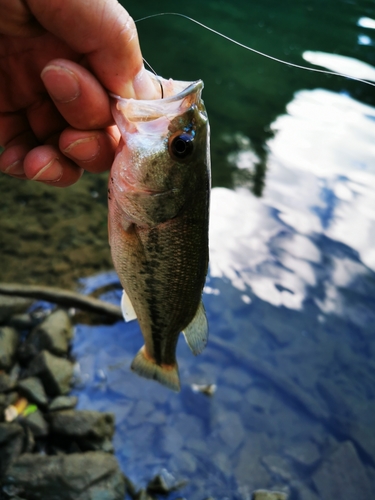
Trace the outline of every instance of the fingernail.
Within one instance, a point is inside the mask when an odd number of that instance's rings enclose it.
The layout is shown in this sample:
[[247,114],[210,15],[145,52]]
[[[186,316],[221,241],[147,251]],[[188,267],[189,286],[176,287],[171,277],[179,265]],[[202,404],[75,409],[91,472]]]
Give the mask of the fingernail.
[[61,179],[63,172],[63,168],[57,158],[54,158],[37,173],[31,180],[38,181],[50,181],[55,182]]
[[45,67],[41,74],[41,77],[49,93],[54,100],[63,103],[67,103],[72,101],[80,95],[80,86],[77,78],[75,74],[67,69],[59,66],[51,65]]
[[23,161],[19,160],[17,160],[6,168],[4,173],[8,174],[9,175],[19,176],[24,174]]
[[149,73],[143,67],[139,73],[135,77],[132,83],[133,88],[137,99],[154,99],[161,98],[160,91],[160,84],[155,85],[154,81],[150,77]]
[[68,147],[63,152],[74,159],[82,161],[86,161],[93,160],[99,154],[100,150],[100,145],[96,136],[92,136],[87,138],[77,140]]

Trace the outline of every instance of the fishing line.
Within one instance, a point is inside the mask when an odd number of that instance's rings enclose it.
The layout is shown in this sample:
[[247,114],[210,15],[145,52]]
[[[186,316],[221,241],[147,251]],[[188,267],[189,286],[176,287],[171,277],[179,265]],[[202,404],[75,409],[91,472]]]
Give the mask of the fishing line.
[[164,97],[164,92],[162,82],[159,76],[153,68],[143,56],[142,58],[144,62],[151,70],[155,76],[159,83],[161,90],[161,99],[165,98]]
[[172,12],[164,12],[149,15],[134,21],[137,23],[148,19],[168,15],[178,16],[186,19],[225,39],[245,49],[274,61],[295,68],[314,72],[337,76],[356,81],[375,87],[375,83],[370,82],[370,81],[351,76],[344,73],[337,72],[326,70],[311,68],[286,61],[267,54],[245,45],[214,29],[184,14]]

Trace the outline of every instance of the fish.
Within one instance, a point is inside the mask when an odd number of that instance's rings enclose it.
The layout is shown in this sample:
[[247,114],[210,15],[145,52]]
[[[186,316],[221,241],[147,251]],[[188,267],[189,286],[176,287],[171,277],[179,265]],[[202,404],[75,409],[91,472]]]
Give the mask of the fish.
[[203,81],[187,82],[153,76],[156,85],[161,85],[164,98],[152,100],[138,100],[113,97],[112,113],[121,134],[121,138],[110,173],[108,187],[108,231],[113,263],[124,290],[122,306],[125,321],[137,317],[144,340],[144,345],[133,360],[131,367],[138,375],[155,380],[173,390],[180,391],[180,381],[176,356],[177,342],[181,331],[194,355],[201,353],[208,341],[208,324],[202,300],[202,293],[208,268],[208,230],[211,181],[210,158],[210,132],[207,114],[201,95],[203,87]]

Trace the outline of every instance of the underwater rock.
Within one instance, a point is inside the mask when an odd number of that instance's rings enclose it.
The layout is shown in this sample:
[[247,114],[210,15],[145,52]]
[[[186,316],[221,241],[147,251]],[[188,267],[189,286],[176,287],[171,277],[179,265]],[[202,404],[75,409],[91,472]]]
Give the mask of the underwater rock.
[[276,477],[285,481],[290,481],[292,478],[292,473],[290,464],[284,457],[274,454],[276,455],[268,455],[261,458],[262,463],[272,475],[276,476]]
[[148,494],[146,489],[143,488],[136,493],[134,497],[131,497],[135,500],[155,500],[153,499],[155,498]]
[[303,467],[307,468],[312,467],[317,464],[320,459],[320,453],[317,445],[310,441],[307,441],[293,445],[285,451],[285,454],[297,464]]
[[46,406],[48,403],[48,399],[45,392],[44,387],[42,383],[38,377],[29,377],[18,382],[17,387],[21,395],[25,396],[29,400],[37,404],[37,405]]
[[287,496],[285,493],[276,491],[262,490],[257,490],[255,491],[254,491],[252,496],[252,500],[287,500]]
[[15,355],[19,341],[19,336],[18,331],[11,327],[5,326],[0,328],[0,370],[9,370],[12,366]]
[[95,411],[85,410],[64,410],[53,412],[49,415],[49,419],[52,433],[71,438],[75,440],[83,450],[93,450],[104,449],[104,451],[112,451],[112,447],[110,441],[114,433],[114,415],[110,413],[103,413]]
[[0,323],[4,323],[8,321],[14,314],[23,313],[31,306],[33,300],[28,299],[20,297],[4,295],[0,294]]
[[8,470],[3,482],[5,488],[14,488],[16,494],[37,500],[96,500],[100,499],[111,500],[123,500],[125,495],[125,483],[117,462],[114,456],[103,452],[88,452],[66,455],[49,456],[34,454],[24,454],[19,457]]
[[352,500],[355,499],[367,499],[372,498],[373,494],[365,469],[358,456],[354,446],[349,440],[337,446],[339,447],[329,456],[325,460],[313,476],[313,482],[321,498],[328,499]]
[[69,360],[55,356],[47,351],[45,350],[37,355],[31,362],[27,371],[29,376],[39,376],[42,381],[47,394],[51,396],[56,396],[67,393],[70,389],[70,386],[73,374],[73,365]]
[[78,399],[76,396],[59,396],[55,398],[54,398],[49,405],[48,410],[51,411],[58,411],[72,409],[77,405]]
[[38,325],[34,328],[22,346],[23,357],[30,357],[34,356],[41,351],[46,350],[56,355],[64,355],[68,352],[70,340],[73,338],[73,329],[71,321],[66,311],[59,309],[49,315]]
[[24,437],[25,435],[23,427],[17,423],[0,423],[0,479],[14,460],[16,460],[21,453],[23,449]]
[[161,472],[148,482],[146,489],[147,493],[154,494],[160,494],[165,495],[182,487],[186,484],[186,481],[176,481],[175,477],[171,474],[164,468]]

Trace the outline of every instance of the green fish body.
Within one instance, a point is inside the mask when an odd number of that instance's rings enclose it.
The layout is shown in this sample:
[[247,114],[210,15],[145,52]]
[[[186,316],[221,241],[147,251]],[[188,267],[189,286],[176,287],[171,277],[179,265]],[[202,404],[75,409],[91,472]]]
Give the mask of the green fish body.
[[188,344],[195,354],[201,352],[207,342],[208,326],[201,298],[208,267],[208,232],[210,180],[209,127],[206,111],[201,98],[202,82],[181,82],[161,79],[165,98],[152,101],[116,98],[113,107],[113,114],[122,137],[110,175],[108,192],[109,206],[109,238],[113,262],[125,292],[123,303],[124,317],[132,307],[140,325],[145,344],[132,362],[132,369],[142,376],[156,380],[174,390],[179,390],[180,384],[175,353],[179,334],[183,331]]

